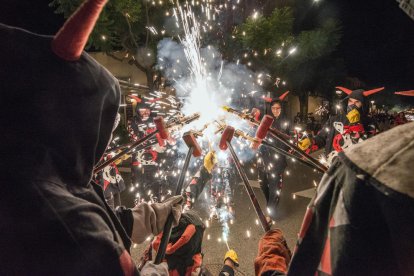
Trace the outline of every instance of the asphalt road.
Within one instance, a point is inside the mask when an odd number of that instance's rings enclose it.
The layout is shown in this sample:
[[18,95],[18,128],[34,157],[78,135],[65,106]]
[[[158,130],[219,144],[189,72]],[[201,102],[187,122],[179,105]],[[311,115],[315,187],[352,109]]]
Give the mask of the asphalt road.
[[[301,164],[290,162],[285,173],[283,190],[276,214],[277,218],[274,227],[282,229],[288,243],[289,247],[293,250],[305,210],[311,198],[300,196],[293,196],[294,193],[307,190],[301,194],[311,194],[314,187],[314,181],[318,183],[322,175],[314,172],[313,170]],[[254,275],[254,260],[257,253],[257,247],[259,239],[264,233],[261,226],[258,223],[257,217],[252,205],[243,185],[239,179],[240,183],[236,183],[234,191],[234,215],[232,219],[228,219],[227,223],[229,231],[228,240],[229,247],[237,252],[240,264],[238,275]],[[204,234],[203,249],[204,257],[203,262],[206,267],[213,275],[217,275],[222,265],[224,255],[227,250],[226,244],[223,240],[223,223],[216,219],[209,219],[209,198],[203,193],[196,204],[194,209],[203,219],[208,226]],[[265,206],[264,198],[258,184],[257,179],[252,179],[251,183],[258,198],[261,206]],[[138,260],[145,248],[146,244],[133,246],[131,254],[134,260]],[[124,202],[132,202],[131,196],[126,193],[122,195]],[[125,181],[129,178],[125,175]]]

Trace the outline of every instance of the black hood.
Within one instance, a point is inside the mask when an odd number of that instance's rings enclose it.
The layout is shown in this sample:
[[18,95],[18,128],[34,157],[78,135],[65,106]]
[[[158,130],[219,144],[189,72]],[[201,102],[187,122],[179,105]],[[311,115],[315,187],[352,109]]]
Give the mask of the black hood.
[[347,99],[351,98],[355,99],[359,101],[364,105],[365,103],[365,98],[366,98],[363,94],[364,90],[360,89],[356,89],[358,90],[354,90],[345,98]]
[[7,170],[7,175],[2,173],[1,177],[61,181],[69,185],[87,186],[90,180],[93,168],[103,154],[110,139],[120,100],[120,92],[117,80],[104,68],[84,52],[79,60],[70,62],[61,59],[52,52],[50,46],[52,37],[38,35],[19,29],[0,24],[0,36],[3,40],[0,44],[0,84],[1,98],[0,105],[2,134],[0,139],[3,150],[1,167]]

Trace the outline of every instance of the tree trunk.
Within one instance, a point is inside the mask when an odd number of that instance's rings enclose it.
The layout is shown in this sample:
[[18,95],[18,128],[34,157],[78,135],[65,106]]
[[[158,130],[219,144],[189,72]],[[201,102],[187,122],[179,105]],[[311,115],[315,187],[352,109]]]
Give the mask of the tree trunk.
[[299,93],[300,111],[302,118],[306,123],[307,120],[308,110],[308,106],[309,94],[307,91],[301,91],[303,92]]
[[145,72],[147,80],[147,85],[149,88],[149,89],[151,93],[154,89],[154,72],[150,69],[146,69]]

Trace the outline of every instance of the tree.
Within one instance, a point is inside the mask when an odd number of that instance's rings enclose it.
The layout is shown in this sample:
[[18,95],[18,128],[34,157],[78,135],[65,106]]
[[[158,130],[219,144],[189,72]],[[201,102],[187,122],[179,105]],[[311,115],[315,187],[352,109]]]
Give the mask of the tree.
[[[274,9],[270,16],[259,15],[255,17],[251,17],[237,29],[237,37],[243,47],[243,51],[253,54],[254,58],[254,69],[267,71],[271,76],[278,76],[288,81],[289,86],[299,98],[300,102],[300,110],[303,115],[307,115],[308,99],[309,95],[326,95],[334,86],[337,79],[341,78],[344,71],[341,60],[333,58],[333,54],[340,41],[341,34],[338,22],[328,19],[319,27],[311,30],[302,31],[295,35],[293,33],[293,26],[294,20],[292,8],[288,7]],[[268,83],[264,88],[272,89],[272,83]]]
[[[165,32],[165,25],[164,23],[166,11],[171,7],[171,3],[165,3],[160,6],[155,2],[150,2],[142,0],[118,0],[116,1],[109,1],[105,7],[90,37],[87,48],[104,52],[109,56],[121,61],[127,60],[129,64],[135,66],[145,73],[147,78],[147,83],[151,90],[153,89],[155,56],[157,43],[162,37],[161,32]],[[81,0],[54,0],[49,4],[55,8],[55,12],[63,14],[65,17],[69,17],[83,1]],[[126,52],[124,56],[119,56],[113,53],[116,51]]]

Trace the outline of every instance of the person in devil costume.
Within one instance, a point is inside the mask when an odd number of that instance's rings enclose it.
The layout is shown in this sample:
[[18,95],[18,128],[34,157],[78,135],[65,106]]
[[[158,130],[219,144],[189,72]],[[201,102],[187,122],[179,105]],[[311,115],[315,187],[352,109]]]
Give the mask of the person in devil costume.
[[[115,162],[107,166],[100,171],[95,174],[94,178],[97,184],[101,186],[104,192],[104,196],[107,203],[112,209],[114,209],[119,206],[121,206],[121,200],[120,193],[125,190],[125,184],[123,179],[119,171],[117,166],[124,160],[120,159]],[[112,157],[111,148],[115,148],[118,146],[114,138],[108,147],[101,160],[104,161]],[[114,131],[119,124],[120,120],[120,115],[118,112],[114,126]]]
[[142,243],[149,234],[157,235],[161,232],[168,217],[172,211],[177,224],[180,214],[182,196],[172,197],[165,202],[149,205],[145,203],[136,206],[132,209],[118,208],[115,214],[106,203],[100,186],[91,182],[93,169],[101,158],[111,139],[114,124],[120,101],[120,89],[117,79],[83,50],[94,25],[106,3],[106,0],[86,0],[70,18],[55,36],[38,35],[26,30],[0,24],[0,79],[0,123],[3,132],[0,138],[2,149],[0,185],[9,189],[1,194],[0,207],[1,220],[0,225],[1,238],[0,275],[140,275],[129,254],[131,242]]
[[212,178],[212,173],[217,163],[217,159],[215,151],[210,151],[205,155],[204,159],[203,164],[192,178],[185,191],[184,196],[185,194],[186,203],[185,208],[190,209],[193,207],[194,203],[199,197],[203,190],[205,186]]
[[378,92],[384,89],[384,87],[365,91],[361,89],[353,90],[342,87],[336,87],[348,94],[347,99],[346,113],[336,115],[328,119],[328,120],[316,136],[313,137],[303,136],[298,142],[299,149],[300,148],[308,153],[316,150],[325,146],[326,161],[328,166],[333,163],[333,161],[343,149],[350,147],[376,134],[378,131],[376,124],[367,116],[369,110],[367,96]]
[[[179,224],[172,229],[170,239],[166,251],[165,259],[168,264],[169,272],[169,276],[178,276],[189,275],[193,276],[200,275],[202,260],[202,245],[203,235],[206,227],[199,216],[193,211],[187,211],[180,216]],[[155,239],[152,244],[154,250],[157,251],[160,245],[162,234],[159,234]]]
[[[266,199],[268,215],[274,220],[276,214],[275,210],[277,205],[278,205],[283,184],[283,174],[287,166],[286,158],[284,155],[276,154],[272,151],[270,151],[264,147],[260,147],[260,151],[261,157],[258,161],[259,180],[261,188]],[[265,100],[268,104],[268,108],[267,113],[273,117],[274,121],[272,127],[286,134],[289,134],[291,125],[289,121],[283,113],[283,101],[290,91],[287,91],[277,98],[265,98]],[[287,151],[289,149],[284,145],[276,141],[272,141],[276,146],[283,150]]]
[[[142,145],[154,144],[152,145],[133,153],[131,163],[131,184],[136,187],[140,196],[139,201],[143,200],[156,202],[160,200],[161,197],[163,180],[159,177],[162,158],[165,157],[163,153],[166,148],[164,142],[160,137],[158,133],[155,138],[150,140]],[[127,127],[131,141],[134,142],[145,136],[150,134],[156,130],[155,126],[153,122],[154,115],[150,108],[151,100],[148,104],[143,102],[143,100],[137,97],[132,97],[137,101],[135,116],[127,122]]]

